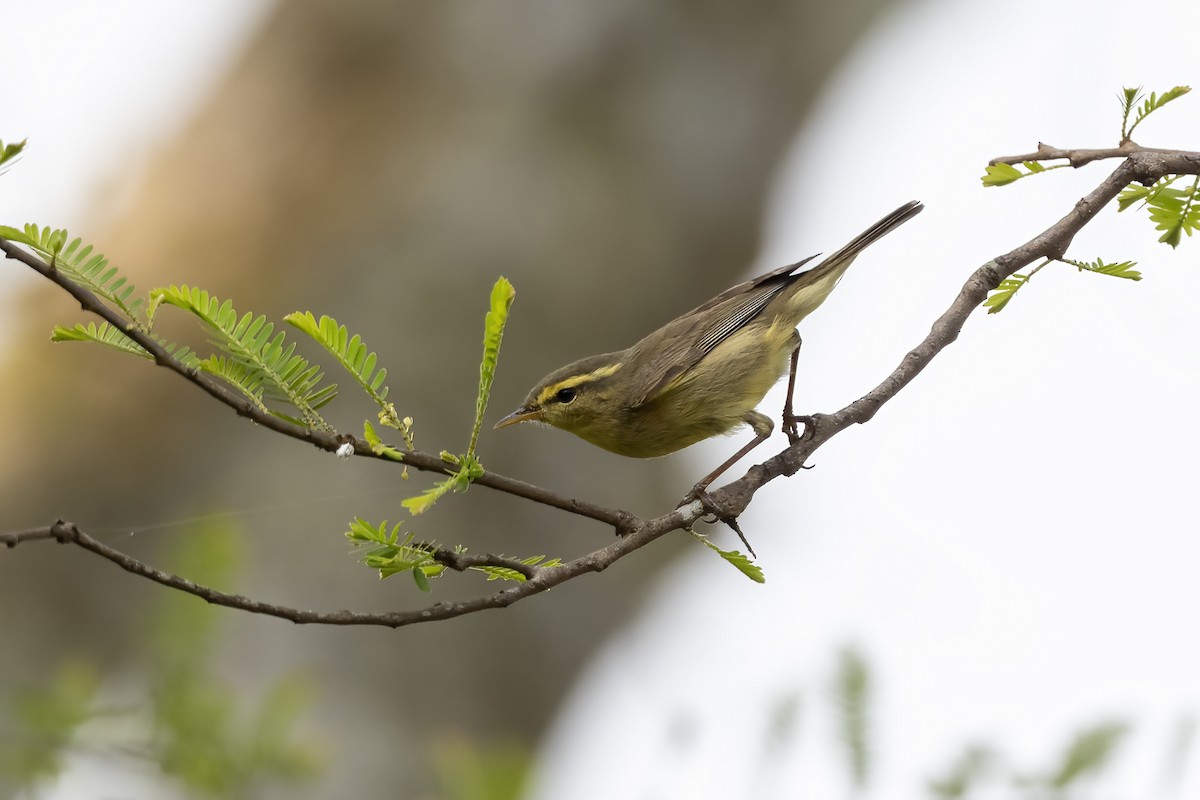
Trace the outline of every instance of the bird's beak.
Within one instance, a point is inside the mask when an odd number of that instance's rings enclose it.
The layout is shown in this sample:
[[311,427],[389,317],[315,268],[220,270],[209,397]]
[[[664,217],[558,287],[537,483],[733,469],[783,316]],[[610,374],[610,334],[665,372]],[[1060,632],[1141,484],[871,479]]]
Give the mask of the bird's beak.
[[522,407],[506,416],[497,422],[494,427],[496,430],[525,421],[536,420],[542,420],[543,413],[541,409],[531,409],[526,407]]

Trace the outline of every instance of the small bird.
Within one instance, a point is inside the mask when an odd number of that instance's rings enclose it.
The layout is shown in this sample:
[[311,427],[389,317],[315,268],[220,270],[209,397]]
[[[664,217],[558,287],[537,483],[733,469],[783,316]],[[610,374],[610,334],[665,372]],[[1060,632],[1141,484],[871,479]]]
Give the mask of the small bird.
[[755,438],[696,484],[685,500],[700,497],[714,479],[771,435],[772,419],[754,409],[785,372],[790,374],[782,424],[794,441],[800,419],[792,414],[792,395],[801,340],[795,326],[824,301],[855,258],[867,247],[922,211],[924,206],[914,200],[898,208],[817,265],[798,273],[815,255],[733,287],[656,330],[626,350],[587,357],[554,371],[533,386],[522,406],[497,422],[496,429],[523,422],[540,422],[570,432],[595,445],[626,457],[647,458],[670,454],[705,439],[727,433],[745,422],[754,432]]

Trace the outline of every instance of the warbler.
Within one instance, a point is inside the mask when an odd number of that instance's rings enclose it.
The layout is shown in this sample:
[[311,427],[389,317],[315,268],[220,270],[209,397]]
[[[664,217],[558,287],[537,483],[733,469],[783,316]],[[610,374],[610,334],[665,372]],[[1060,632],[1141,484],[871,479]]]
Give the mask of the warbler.
[[626,457],[645,458],[664,456],[747,423],[756,437],[695,485],[689,497],[698,497],[717,476],[769,437],[775,427],[771,418],[755,410],[769,389],[788,371],[789,385],[782,425],[794,440],[799,419],[791,411],[800,339],[795,326],[824,301],[856,257],[867,247],[922,211],[923,205],[914,200],[898,208],[818,264],[799,272],[815,255],[744,282],[671,321],[627,349],[584,358],[554,371],[533,386],[522,406],[495,423],[496,429],[523,422],[540,422],[570,432],[595,445]]

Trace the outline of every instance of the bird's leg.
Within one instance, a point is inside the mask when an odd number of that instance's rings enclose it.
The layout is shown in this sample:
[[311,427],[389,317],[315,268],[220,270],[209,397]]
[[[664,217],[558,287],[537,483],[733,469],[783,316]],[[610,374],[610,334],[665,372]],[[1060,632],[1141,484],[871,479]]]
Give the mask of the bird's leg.
[[[718,477],[743,457],[769,438],[775,426],[770,418],[755,411],[751,411],[746,415],[745,420],[753,429],[756,437],[740,449],[697,483],[685,496],[680,505],[699,499],[704,502],[708,486]],[[707,502],[704,507],[709,508]]]
[[811,421],[810,417],[798,416],[793,413],[793,397],[798,365],[798,357],[802,343],[801,339],[797,332],[795,339],[796,343],[791,355],[787,393],[782,418],[782,429],[788,437],[790,444],[796,444],[800,439],[797,423],[802,423],[807,427]]

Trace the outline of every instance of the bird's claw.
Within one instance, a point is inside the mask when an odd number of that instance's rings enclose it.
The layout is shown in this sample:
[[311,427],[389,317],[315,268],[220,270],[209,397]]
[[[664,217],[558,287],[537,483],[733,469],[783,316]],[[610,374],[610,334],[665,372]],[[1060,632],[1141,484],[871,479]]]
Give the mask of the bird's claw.
[[702,509],[706,513],[718,517],[715,505],[707,491],[707,484],[699,483],[694,486],[684,496],[678,504],[676,508],[681,508],[695,502],[699,501]]
[[796,415],[789,412],[785,412],[782,423],[782,429],[789,439],[790,444],[797,444],[802,438],[799,428],[801,424],[806,432],[812,429],[814,425],[813,417],[809,415]]

